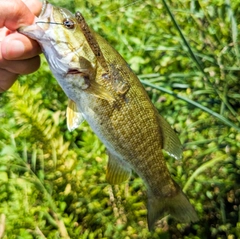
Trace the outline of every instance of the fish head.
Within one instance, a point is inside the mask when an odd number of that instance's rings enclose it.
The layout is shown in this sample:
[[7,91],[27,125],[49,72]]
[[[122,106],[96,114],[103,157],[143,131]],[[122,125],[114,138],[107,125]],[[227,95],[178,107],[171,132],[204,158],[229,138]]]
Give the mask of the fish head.
[[95,76],[95,63],[96,61],[95,56],[88,44],[83,34],[74,14],[73,14],[68,10],[63,8],[57,7],[45,2],[43,6],[42,11],[39,17],[36,17],[34,22],[32,25],[20,27],[17,31],[37,41],[41,47],[44,54],[49,64],[51,70],[57,80],[69,98],[75,100],[78,89],[85,89],[89,87],[89,83]]

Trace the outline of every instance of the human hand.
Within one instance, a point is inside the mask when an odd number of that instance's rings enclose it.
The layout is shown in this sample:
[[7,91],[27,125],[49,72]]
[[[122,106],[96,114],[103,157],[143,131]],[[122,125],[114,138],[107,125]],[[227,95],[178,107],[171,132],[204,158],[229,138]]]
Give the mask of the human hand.
[[10,0],[6,1],[0,1],[0,68],[0,93],[5,91],[11,87],[14,82],[17,78],[19,74],[27,74],[31,73],[35,71],[39,68],[40,64],[40,59],[38,55],[41,51],[40,47],[36,41],[32,40],[21,34],[16,31],[20,26],[29,25],[33,23],[35,16],[37,16],[41,13],[42,3],[38,0]]

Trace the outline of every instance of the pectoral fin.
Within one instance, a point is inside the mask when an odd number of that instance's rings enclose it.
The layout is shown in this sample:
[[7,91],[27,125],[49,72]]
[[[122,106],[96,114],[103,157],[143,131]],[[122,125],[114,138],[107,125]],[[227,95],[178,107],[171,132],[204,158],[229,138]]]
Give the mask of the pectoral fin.
[[108,152],[109,158],[108,163],[106,176],[106,180],[111,184],[119,184],[127,180],[131,175],[131,169],[120,159]]
[[172,156],[177,159],[181,159],[182,157],[182,146],[180,141],[178,137],[167,121],[160,115],[159,116],[159,124],[162,130],[161,132],[163,137],[163,149],[171,156]]
[[69,131],[72,131],[78,127],[84,120],[84,118],[81,112],[78,111],[76,103],[73,100],[69,99],[68,100],[68,104],[66,113],[67,121],[67,126]]
[[109,91],[103,86],[96,82],[96,67],[93,67],[93,66],[90,61],[83,57],[79,57],[79,65],[81,70],[80,70],[78,74],[84,79],[85,83],[82,89],[89,94],[93,95],[96,97],[106,100],[111,103],[112,102],[115,100]]
[[115,100],[112,95],[111,95],[109,91],[108,91],[102,86],[96,82],[95,81],[91,81],[90,83],[90,87],[85,90],[85,92],[89,93],[90,94],[95,96],[96,97],[106,100],[110,103],[114,102]]

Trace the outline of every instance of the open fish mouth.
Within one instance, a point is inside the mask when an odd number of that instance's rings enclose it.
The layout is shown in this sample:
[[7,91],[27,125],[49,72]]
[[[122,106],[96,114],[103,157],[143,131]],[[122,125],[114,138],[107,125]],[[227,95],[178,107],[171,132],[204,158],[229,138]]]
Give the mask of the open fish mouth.
[[45,32],[49,28],[49,24],[51,24],[51,16],[53,8],[53,6],[46,1],[44,1],[41,13],[40,13],[39,17],[36,17],[34,23],[31,25],[27,26],[23,26],[18,29],[18,33],[19,32],[30,37],[31,38],[36,40],[43,39]]

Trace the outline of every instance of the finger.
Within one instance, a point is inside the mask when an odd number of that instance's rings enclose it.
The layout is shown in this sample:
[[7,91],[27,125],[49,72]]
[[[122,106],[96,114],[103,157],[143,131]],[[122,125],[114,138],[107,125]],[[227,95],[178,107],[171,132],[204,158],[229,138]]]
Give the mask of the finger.
[[3,69],[0,69],[0,76],[1,74],[0,83],[0,93],[1,93],[9,89],[13,84],[17,78],[18,76],[17,74],[9,72]]
[[[0,10],[1,14],[0,23],[0,27],[4,26],[13,31],[17,29],[21,26],[28,25],[30,25],[34,20],[35,15],[30,10],[24,3],[23,1],[19,0],[10,0],[6,1],[1,1]],[[29,4],[30,7],[30,1],[26,1],[26,4]],[[39,4],[36,4],[37,8],[39,7]]]
[[[3,59],[1,63],[1,69],[3,69],[9,72],[16,74],[29,74],[35,71],[39,68],[40,64],[40,58],[38,55],[30,59],[22,60],[10,60],[12,61],[5,60]],[[2,76],[1,74],[1,78],[3,78]]]
[[24,3],[31,11],[35,16],[39,16],[41,12],[42,6],[42,2],[38,0],[32,1],[34,0],[22,0]]
[[33,57],[41,53],[41,49],[37,42],[17,32],[15,32],[5,37],[1,44],[2,52],[2,57],[7,60],[17,60],[28,59]]

